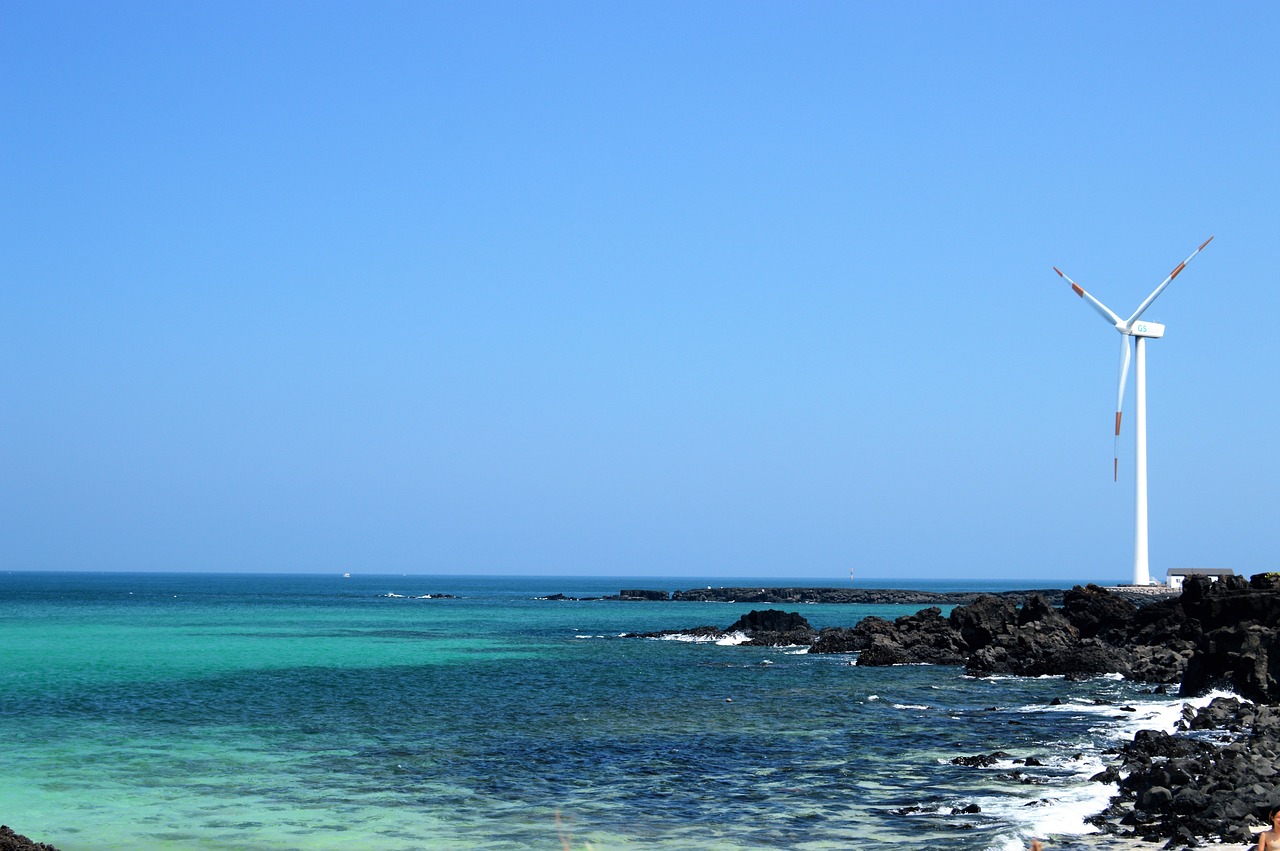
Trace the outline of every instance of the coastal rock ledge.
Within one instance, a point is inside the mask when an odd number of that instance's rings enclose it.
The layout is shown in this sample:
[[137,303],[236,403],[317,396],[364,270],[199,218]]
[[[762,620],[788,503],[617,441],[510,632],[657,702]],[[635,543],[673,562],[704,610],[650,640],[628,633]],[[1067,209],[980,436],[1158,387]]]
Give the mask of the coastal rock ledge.
[[970,605],[957,607],[944,619],[936,606],[891,622],[870,616],[851,628],[822,629],[810,652],[860,652],[859,665],[887,665],[909,663],[962,664],[974,675],[994,674],[1087,676],[1117,672],[1134,681],[1180,685],[1180,694],[1193,697],[1221,687],[1257,703],[1280,704],[1280,574],[1261,574],[1247,581],[1242,577],[1228,577],[1216,583],[1196,576],[1188,580],[1181,596],[1138,606],[1098,586],[1076,587],[1064,592],[1061,609],[1034,593],[1019,607],[1010,600],[983,595]]

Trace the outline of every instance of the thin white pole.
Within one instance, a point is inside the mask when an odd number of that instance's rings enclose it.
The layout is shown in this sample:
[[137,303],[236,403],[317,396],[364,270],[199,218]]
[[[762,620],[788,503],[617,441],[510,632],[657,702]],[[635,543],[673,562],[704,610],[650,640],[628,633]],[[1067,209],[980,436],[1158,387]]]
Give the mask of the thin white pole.
[[1148,585],[1150,581],[1148,550],[1148,511],[1147,466],[1146,413],[1145,337],[1136,336],[1136,415],[1135,429],[1136,433],[1135,470],[1136,503],[1134,565],[1133,585]]

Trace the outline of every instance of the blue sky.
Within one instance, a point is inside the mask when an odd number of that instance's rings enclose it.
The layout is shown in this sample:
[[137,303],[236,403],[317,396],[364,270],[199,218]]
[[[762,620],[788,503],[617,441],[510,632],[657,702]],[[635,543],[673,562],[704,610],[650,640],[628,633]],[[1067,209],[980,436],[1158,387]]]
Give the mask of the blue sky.
[[0,239],[4,257],[0,335],[0,569],[846,576],[1128,580],[1133,553],[1132,429],[1125,430],[1118,485],[1110,476],[1118,338],[1051,270],[1055,264],[1124,316],[1208,235],[1217,237],[1145,316],[1169,327],[1148,349],[1152,575],[1174,566],[1280,570],[1277,297],[1280,110],[1279,6],[1261,3],[580,3],[19,3],[0,2]]

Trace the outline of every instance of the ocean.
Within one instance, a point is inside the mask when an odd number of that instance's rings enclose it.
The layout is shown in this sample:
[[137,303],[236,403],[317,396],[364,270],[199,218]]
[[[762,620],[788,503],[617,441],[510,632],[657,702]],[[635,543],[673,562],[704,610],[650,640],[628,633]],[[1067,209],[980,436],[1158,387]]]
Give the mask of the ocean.
[[[968,678],[961,669],[936,666],[856,667],[848,656],[690,641],[622,638],[621,633],[728,625],[754,606],[738,604],[539,600],[545,595],[596,596],[627,588],[684,589],[709,585],[833,585],[829,580],[184,574],[0,572],[0,821],[65,851],[225,850],[610,849],[879,849],[939,845],[976,851],[1015,851],[1036,835],[1069,847],[1097,847],[1083,818],[1102,808],[1115,788],[1087,781],[1105,764],[1103,752],[1145,726],[1170,730],[1183,702],[1112,676],[1074,683],[1058,678]],[[793,605],[816,627],[849,626],[869,614],[893,619],[919,606]],[[960,583],[867,581],[865,586],[971,590]],[[984,768],[954,764],[952,757],[1007,752]]]

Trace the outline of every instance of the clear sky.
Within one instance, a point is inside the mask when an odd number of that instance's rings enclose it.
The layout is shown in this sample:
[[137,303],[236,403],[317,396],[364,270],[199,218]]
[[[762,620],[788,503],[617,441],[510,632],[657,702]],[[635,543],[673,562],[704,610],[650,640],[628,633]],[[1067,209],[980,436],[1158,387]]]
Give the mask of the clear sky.
[[1133,545],[1133,429],[1125,429],[1118,485],[1111,476],[1119,339],[1051,270],[1056,265],[1124,316],[1210,234],[1217,237],[1145,316],[1169,327],[1148,349],[1152,576],[1172,567],[1229,567],[1245,574],[1280,568],[1280,352],[1276,271],[1280,266],[1280,5],[1273,3],[949,2],[0,2],[0,569],[826,576],[1129,580]]

